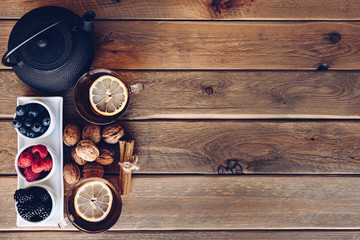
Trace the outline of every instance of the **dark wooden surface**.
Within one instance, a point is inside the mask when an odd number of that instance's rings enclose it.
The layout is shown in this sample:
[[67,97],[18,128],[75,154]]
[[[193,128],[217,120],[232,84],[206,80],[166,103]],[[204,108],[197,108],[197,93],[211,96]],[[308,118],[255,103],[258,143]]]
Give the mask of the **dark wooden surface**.
[[[284,118],[317,119],[321,118],[332,119],[360,119],[360,71],[354,71],[132,71],[118,70],[116,71],[128,84],[143,83],[145,88],[141,93],[132,95],[130,105],[123,118],[128,120],[155,119],[268,119]],[[49,95],[49,94],[31,89],[18,79],[11,70],[0,70],[0,100],[4,107],[0,107],[0,117],[12,119],[17,96]],[[73,88],[62,93],[66,107],[63,114],[66,119],[75,119],[79,118],[73,104]]]
[[[218,174],[219,167],[228,167],[228,161],[233,160],[239,164],[243,170],[238,173],[255,174],[360,174],[360,127],[357,121],[243,121],[182,121],[178,120],[168,121],[127,121],[121,122],[126,130],[126,138],[136,140],[135,151],[141,160],[139,174]],[[1,121],[0,126],[1,143],[0,156],[0,174],[16,174],[13,161],[17,152],[16,135],[9,121]],[[107,173],[112,174],[118,174],[117,158],[111,166],[106,167]],[[70,161],[70,147],[64,146],[65,153],[64,162]],[[233,174],[230,169],[224,174]]]
[[[89,10],[96,11],[95,34],[96,51],[92,68],[106,68],[114,70],[129,84],[141,82],[145,88],[141,93],[132,95],[129,108],[120,121],[126,130],[126,138],[135,140],[135,152],[140,156],[140,171],[134,173],[132,193],[125,197],[122,215],[118,223],[109,231],[100,235],[83,235],[70,226],[64,230],[56,228],[17,228],[13,196],[17,183],[14,161],[17,149],[16,133],[11,124],[17,96],[42,96],[59,95],[64,97],[64,122],[84,123],[76,112],[72,102],[72,89],[59,93],[50,94],[31,89],[20,81],[11,69],[0,65],[0,213],[0,238],[9,239],[66,239],[209,239],[360,239],[359,204],[360,145],[359,24],[360,1],[354,0],[231,0],[120,0],[97,0],[68,1],[50,0],[32,1],[2,0],[0,4],[0,55],[6,51],[9,34],[16,21],[27,12],[37,7],[51,5],[66,7],[80,15]],[[116,163],[106,168],[106,178],[117,184],[118,167]],[[319,71],[319,65],[328,63],[329,71]],[[65,147],[65,162],[70,161],[69,148]],[[71,186],[66,185],[65,195]]]
[[[340,230],[357,229],[360,223],[358,216],[360,209],[360,178],[355,176],[243,176],[185,176],[133,176],[131,195],[123,197],[123,211],[120,219],[112,230],[245,230],[310,229],[314,230],[325,229],[335,229]],[[7,217],[0,220],[0,230],[5,231],[21,230],[15,224],[16,214],[12,198],[12,191],[16,186],[16,177],[2,177],[1,182],[0,211],[8,213]],[[21,227],[22,230],[58,230],[58,227],[31,227]],[[117,176],[107,178],[116,184]],[[64,230],[75,230],[73,226],[69,226]]]
[[[357,41],[360,37],[360,25],[356,22],[271,22],[209,21],[96,21],[95,26],[95,34],[96,48],[95,57],[92,68],[124,69],[165,69],[169,70],[182,69],[229,69],[233,70],[240,69],[298,69],[315,70],[322,64],[327,63],[330,69],[358,70],[360,66],[356,63],[360,56]],[[3,20],[0,40],[0,51],[5,51],[8,36],[15,22]]]
[[235,0],[153,0],[149,1],[145,0],[80,0],[75,2],[68,0],[39,0],[35,1],[17,0],[7,0],[2,2],[2,7],[0,10],[0,16],[5,19],[17,19],[32,9],[46,5],[54,5],[68,8],[80,15],[89,10],[95,11],[99,19],[153,19],[172,20],[176,19],[199,20],[359,20],[360,3],[356,0],[338,0],[335,2],[332,0]]
[[[235,239],[242,240],[246,239],[257,240],[286,240],[290,239],[309,240],[317,240],[321,239],[332,240],[350,240],[359,239],[360,237],[359,233],[355,231],[346,231],[342,230],[338,231],[324,230],[296,231],[288,230],[272,230],[268,231],[264,230],[260,231],[242,230],[223,231],[219,230],[192,230],[160,231],[153,230],[151,231],[109,231],[101,234],[101,236],[97,235],[87,235],[86,239],[92,240],[101,239],[113,239],[126,240],[131,239],[166,240],[170,239],[181,240],[185,239],[198,240],[210,240],[214,239],[231,240]],[[76,239],[84,239],[84,233],[69,231],[68,232],[50,231],[40,232],[28,231],[18,232],[10,231],[1,233],[1,237],[5,239],[11,238],[28,240],[36,238],[49,239],[54,238],[61,240]]]

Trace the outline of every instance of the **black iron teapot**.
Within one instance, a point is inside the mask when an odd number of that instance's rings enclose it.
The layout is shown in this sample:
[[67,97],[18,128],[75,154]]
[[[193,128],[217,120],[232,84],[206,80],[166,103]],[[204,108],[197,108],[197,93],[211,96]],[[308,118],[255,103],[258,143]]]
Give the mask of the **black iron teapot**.
[[84,14],[82,18],[71,11],[61,7],[48,6],[35,9],[29,12],[20,19],[13,28],[9,38],[8,51],[2,58],[2,63],[6,66],[11,66],[16,74],[23,82],[36,89],[44,91],[54,92],[61,91],[74,86],[79,77],[89,70],[94,56],[93,25],[93,21],[95,17],[95,13],[90,11]]

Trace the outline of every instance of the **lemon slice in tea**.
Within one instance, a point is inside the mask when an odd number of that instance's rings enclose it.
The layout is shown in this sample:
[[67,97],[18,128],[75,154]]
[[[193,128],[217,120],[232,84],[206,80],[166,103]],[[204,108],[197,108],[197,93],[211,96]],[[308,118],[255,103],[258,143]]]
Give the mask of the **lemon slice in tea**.
[[92,222],[98,222],[104,219],[110,212],[113,200],[113,196],[111,191],[109,187],[104,183],[100,181],[90,181],[80,186],[76,193],[74,200],[74,205],[76,213],[82,218],[87,221]]
[[104,75],[95,80],[91,86],[89,90],[89,94],[90,100],[91,105],[96,112],[104,116],[112,116],[117,114],[121,112],[125,107],[127,103],[128,99],[128,92],[126,87],[122,81],[115,77],[110,75]]

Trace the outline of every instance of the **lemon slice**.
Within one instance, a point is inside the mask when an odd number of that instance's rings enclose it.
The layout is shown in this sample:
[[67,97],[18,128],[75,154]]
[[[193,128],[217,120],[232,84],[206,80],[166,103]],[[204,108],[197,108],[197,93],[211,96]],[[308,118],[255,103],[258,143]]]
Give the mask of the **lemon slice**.
[[122,81],[115,77],[110,75],[104,75],[95,80],[91,86],[89,90],[90,101],[91,105],[96,112],[102,115],[107,116],[112,116],[117,114],[121,112],[125,107],[127,103],[128,99],[128,92],[126,87]]
[[77,214],[82,218],[87,221],[92,222],[98,222],[104,219],[109,213],[111,209],[113,198],[112,192],[108,186],[104,183],[100,181],[90,181],[80,186],[76,193],[74,200],[74,206]]

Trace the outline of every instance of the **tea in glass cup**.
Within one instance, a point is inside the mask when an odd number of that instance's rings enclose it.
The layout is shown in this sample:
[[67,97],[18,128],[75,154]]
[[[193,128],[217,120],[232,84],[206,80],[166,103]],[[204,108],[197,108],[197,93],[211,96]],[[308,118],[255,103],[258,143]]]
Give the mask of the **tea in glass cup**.
[[59,223],[59,227],[62,228],[66,226],[70,221],[75,227],[84,232],[91,233],[99,233],[107,230],[113,226],[118,220],[120,216],[122,207],[122,203],[120,194],[116,187],[106,180],[101,178],[86,178],[76,184],[71,190],[66,200],[65,209],[67,217],[63,221]]
[[86,120],[95,124],[107,124],[113,122],[123,115],[128,106],[131,93],[138,92],[143,89],[143,85],[138,83],[130,86],[127,86],[126,82],[122,81],[118,75],[110,70],[102,69],[99,69],[90,71],[82,76],[78,81],[74,89],[74,102],[77,112]]

